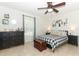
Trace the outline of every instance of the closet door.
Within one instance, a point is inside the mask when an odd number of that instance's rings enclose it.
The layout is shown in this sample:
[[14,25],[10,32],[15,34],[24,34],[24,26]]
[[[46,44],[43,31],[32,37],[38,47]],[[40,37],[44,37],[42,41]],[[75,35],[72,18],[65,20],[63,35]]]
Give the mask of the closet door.
[[25,30],[24,34],[25,38],[24,36],[25,42],[25,43],[31,41],[33,41],[34,35],[34,18],[29,17],[25,16],[24,17],[24,28],[25,26],[24,30]]

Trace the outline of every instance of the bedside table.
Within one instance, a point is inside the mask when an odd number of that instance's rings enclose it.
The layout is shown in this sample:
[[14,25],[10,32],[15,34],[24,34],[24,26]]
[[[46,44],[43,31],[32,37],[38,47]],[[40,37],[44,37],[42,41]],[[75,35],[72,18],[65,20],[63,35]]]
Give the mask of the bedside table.
[[78,46],[78,36],[72,35],[68,35],[68,43],[74,45]]

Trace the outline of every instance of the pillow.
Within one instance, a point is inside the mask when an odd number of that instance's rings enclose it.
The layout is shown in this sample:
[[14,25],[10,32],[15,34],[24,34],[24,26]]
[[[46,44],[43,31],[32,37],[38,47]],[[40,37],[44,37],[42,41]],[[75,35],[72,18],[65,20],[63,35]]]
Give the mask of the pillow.
[[51,34],[54,35],[62,36],[66,36],[66,32],[62,31],[51,31]]
[[54,35],[59,35],[59,32],[55,31],[51,31],[51,34]]

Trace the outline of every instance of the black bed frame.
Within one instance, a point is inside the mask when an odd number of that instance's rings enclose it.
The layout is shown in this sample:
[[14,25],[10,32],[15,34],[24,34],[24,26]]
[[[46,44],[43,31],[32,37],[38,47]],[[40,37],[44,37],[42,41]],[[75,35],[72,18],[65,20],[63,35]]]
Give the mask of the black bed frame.
[[47,44],[47,47],[50,49],[52,49],[51,45]]

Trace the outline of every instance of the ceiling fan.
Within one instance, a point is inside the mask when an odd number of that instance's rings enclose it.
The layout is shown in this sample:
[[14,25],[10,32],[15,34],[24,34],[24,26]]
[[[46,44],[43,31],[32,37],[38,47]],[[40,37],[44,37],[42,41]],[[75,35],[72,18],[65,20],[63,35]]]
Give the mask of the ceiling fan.
[[53,5],[52,2],[47,2],[48,7],[47,5],[47,7],[39,8],[37,9],[39,10],[43,9],[47,9],[48,10],[44,13],[46,14],[50,11],[49,10],[52,12],[53,11],[57,13],[60,11],[55,8],[63,6],[67,3],[63,2],[59,3],[60,4]]

